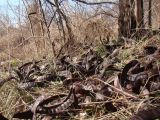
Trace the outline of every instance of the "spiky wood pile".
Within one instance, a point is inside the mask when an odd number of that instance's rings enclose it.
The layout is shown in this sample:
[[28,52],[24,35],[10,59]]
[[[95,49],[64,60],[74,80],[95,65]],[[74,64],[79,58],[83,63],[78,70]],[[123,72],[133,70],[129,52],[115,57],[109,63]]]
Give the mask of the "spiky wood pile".
[[[64,119],[69,119],[73,118],[76,119],[81,116],[91,116],[94,110],[96,112],[95,119],[116,119],[111,117],[111,115],[119,111],[126,109],[130,110],[130,112],[132,112],[131,118],[126,119],[139,120],[154,120],[160,117],[160,107],[158,107],[159,102],[160,103],[158,95],[160,87],[159,74],[159,65],[156,63],[160,56],[160,48],[153,46],[148,46],[144,47],[144,54],[137,59],[132,60],[125,65],[121,68],[116,67],[116,63],[120,61],[117,57],[118,52],[123,48],[118,45],[107,45],[106,48],[107,53],[104,57],[99,55],[92,49],[90,49],[78,58],[74,59],[66,55],[63,56],[55,62],[55,72],[49,72],[50,64],[45,64],[45,61],[39,61],[29,62],[24,64],[16,69],[13,69],[13,73],[5,80],[1,79],[0,86],[5,85],[6,82],[14,80],[18,81],[17,88],[25,90],[29,92],[33,90],[38,87],[40,88],[44,88],[56,81],[62,81],[64,87],[69,91],[68,94],[63,94],[51,95],[49,96],[44,94],[36,98],[35,102],[26,109],[25,110],[14,113],[13,118],[20,119],[30,119],[34,120],[38,119],[47,120],[51,120],[55,118]],[[0,120],[6,119],[0,113]],[[130,109],[129,108],[132,103],[138,106],[134,106]],[[137,111],[134,110],[137,108]]]

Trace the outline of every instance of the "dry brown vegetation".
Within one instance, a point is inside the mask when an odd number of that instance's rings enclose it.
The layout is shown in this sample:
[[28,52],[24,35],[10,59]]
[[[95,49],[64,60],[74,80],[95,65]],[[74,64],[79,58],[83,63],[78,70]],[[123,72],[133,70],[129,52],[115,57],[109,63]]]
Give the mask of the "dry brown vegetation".
[[[94,119],[103,120],[148,120],[154,120],[154,118],[159,118],[160,111],[159,107],[160,101],[159,93],[160,87],[159,77],[160,47],[160,33],[154,35],[153,32],[159,30],[160,26],[160,5],[159,0],[152,0],[152,28],[148,27],[148,0],[144,0],[144,19],[145,29],[143,35],[139,40],[135,38],[128,38],[118,39],[118,18],[119,14],[118,5],[118,0],[113,4],[108,3],[95,5],[87,5],[80,0],[67,1],[63,0],[59,4],[59,0],[54,0],[54,5],[44,0],[21,0],[20,4],[15,6],[8,3],[16,19],[16,24],[11,21],[15,21],[10,17],[10,13],[6,14],[1,13],[0,22],[0,119],[2,114],[10,120],[15,119],[12,117],[22,116],[26,115],[23,111],[30,110],[33,115],[28,115],[30,119],[38,120],[43,118],[43,120],[61,119],[90,120]],[[129,70],[124,72],[125,67],[131,61],[135,59],[139,61],[136,65],[132,65]],[[59,108],[60,112],[57,109],[55,106],[50,108],[50,106],[60,102],[58,101],[62,101]],[[51,115],[48,111],[55,107],[58,112]],[[139,87],[136,92],[134,87],[138,84],[136,81],[143,80]],[[46,100],[51,99],[55,95],[56,101],[51,100],[46,104],[41,104]],[[133,75],[134,69],[138,70],[144,67],[145,68],[140,72]],[[122,84],[122,77],[129,82]],[[139,79],[134,79],[134,75],[143,77]],[[145,73],[146,77],[141,76],[139,73]],[[30,63],[27,67],[22,65],[29,62]],[[72,98],[76,96],[78,102]],[[153,52],[150,48],[157,49]],[[66,104],[65,98],[69,99]],[[47,113],[43,106],[47,108]],[[45,113],[41,114],[41,109]],[[87,95],[92,93],[95,95]],[[67,104],[67,108],[63,107]],[[39,97],[44,98],[39,100]],[[152,87],[155,85],[155,89]],[[42,97],[44,94],[45,98]]]

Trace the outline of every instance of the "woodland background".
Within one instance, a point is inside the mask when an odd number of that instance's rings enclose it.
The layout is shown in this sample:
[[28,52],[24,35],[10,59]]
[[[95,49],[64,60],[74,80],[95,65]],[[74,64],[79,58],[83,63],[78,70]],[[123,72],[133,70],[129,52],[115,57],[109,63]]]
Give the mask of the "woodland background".
[[[89,1],[85,2],[76,0],[74,1],[69,0],[56,1],[52,1],[57,3],[57,5],[52,5],[48,2],[44,0],[20,0],[18,5],[15,6],[6,1],[8,4],[8,9],[13,12],[1,12],[0,23],[0,36],[1,34],[0,43],[0,55],[1,53],[0,61],[4,61],[14,59],[23,60],[36,59],[44,57],[54,57],[58,56],[66,51],[72,54],[79,50],[84,44],[88,45],[91,43],[97,46],[103,42],[114,41],[118,41],[118,30],[121,26],[119,24],[118,19],[120,20],[118,1],[116,1],[109,3],[89,4],[85,4],[89,2],[93,3],[98,1]],[[160,21],[160,16],[159,11],[160,9],[158,0],[153,0],[151,5],[149,9],[149,0],[144,0],[144,11],[142,11],[143,19],[143,24],[141,28],[153,30],[159,28]],[[151,16],[151,23],[149,23],[149,16]],[[136,29],[141,26],[136,27],[130,29]],[[135,7],[134,9],[134,15],[136,14]],[[138,20],[142,23],[142,19]],[[131,35],[127,36],[123,35],[124,37],[128,37]],[[133,35],[135,33],[128,33]],[[128,2],[123,4],[129,4]],[[133,7],[131,4],[131,10]]]

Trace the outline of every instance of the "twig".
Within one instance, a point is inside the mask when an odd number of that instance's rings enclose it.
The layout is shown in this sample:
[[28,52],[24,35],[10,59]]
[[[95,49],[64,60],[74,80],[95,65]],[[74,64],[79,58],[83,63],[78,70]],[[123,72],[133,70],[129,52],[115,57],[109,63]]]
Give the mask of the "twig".
[[121,99],[107,101],[94,102],[85,103],[81,103],[78,105],[82,106],[89,105],[97,104],[101,104],[113,102],[118,102],[123,100],[125,98],[119,98]]
[[129,97],[131,97],[137,99],[138,97],[134,95],[133,95],[121,90],[122,89],[119,89],[103,81],[97,78],[93,78],[93,80],[96,80],[100,82],[105,84],[106,85],[107,85],[112,88],[118,92],[123,95],[125,95]]

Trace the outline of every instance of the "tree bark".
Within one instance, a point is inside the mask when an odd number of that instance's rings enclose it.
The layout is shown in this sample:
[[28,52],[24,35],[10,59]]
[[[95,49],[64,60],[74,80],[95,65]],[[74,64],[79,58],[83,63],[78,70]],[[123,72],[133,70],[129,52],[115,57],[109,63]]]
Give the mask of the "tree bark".
[[152,7],[151,9],[152,5],[152,0],[149,0],[148,13],[148,27],[151,28],[152,28]]
[[131,35],[134,35],[136,33],[136,29],[137,25],[135,13],[135,0],[131,0]]
[[135,1],[136,3],[136,12],[137,24],[138,28],[144,28],[144,18],[143,20],[144,16],[143,4],[143,0],[137,0]]
[[119,35],[120,39],[122,36],[125,37],[129,37],[130,35],[130,16],[129,7],[130,9],[129,1],[127,0],[119,0],[119,11],[120,9],[119,14],[119,21],[118,19],[119,27]]
[[119,17],[118,21],[119,27],[118,31],[119,33],[119,39],[121,39],[123,37],[130,38],[131,36],[135,31],[136,27],[136,19],[134,14],[135,6],[134,0],[119,0]]

